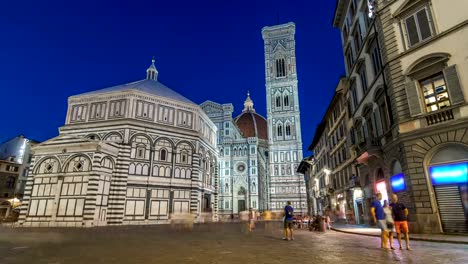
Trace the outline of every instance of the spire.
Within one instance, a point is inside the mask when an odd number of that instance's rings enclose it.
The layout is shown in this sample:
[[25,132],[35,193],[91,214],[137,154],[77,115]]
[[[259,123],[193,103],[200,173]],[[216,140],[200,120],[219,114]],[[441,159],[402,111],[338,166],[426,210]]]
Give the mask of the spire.
[[250,93],[251,92],[247,91],[247,97],[244,103],[244,107],[243,112],[252,111],[250,112],[255,112],[255,109],[253,107],[254,104],[250,97]]
[[152,62],[152,63],[146,71],[146,79],[151,80],[157,80],[158,74],[158,72],[155,66],[155,60],[153,55]]

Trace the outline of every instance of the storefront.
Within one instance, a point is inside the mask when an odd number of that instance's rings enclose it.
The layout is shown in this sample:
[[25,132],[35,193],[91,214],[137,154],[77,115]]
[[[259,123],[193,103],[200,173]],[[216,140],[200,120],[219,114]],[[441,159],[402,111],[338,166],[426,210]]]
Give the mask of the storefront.
[[336,196],[336,214],[338,219],[346,219],[346,202],[345,198],[344,193],[338,193]]
[[353,192],[354,207],[355,217],[355,223],[358,224],[364,224],[364,207],[363,196],[363,192],[361,188],[355,188]]
[[449,233],[468,233],[468,148],[463,146],[453,145],[438,151],[432,158],[427,169],[431,184],[434,191],[436,204],[438,209],[441,226],[443,231]]

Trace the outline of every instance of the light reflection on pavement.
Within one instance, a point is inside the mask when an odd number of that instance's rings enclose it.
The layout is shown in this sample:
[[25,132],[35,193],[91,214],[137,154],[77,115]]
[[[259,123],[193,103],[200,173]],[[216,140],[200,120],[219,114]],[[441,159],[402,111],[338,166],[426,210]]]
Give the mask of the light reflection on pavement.
[[283,241],[279,223],[270,223],[275,226],[266,231],[261,223],[256,230],[249,235],[241,224],[216,224],[196,225],[192,231],[175,230],[166,225],[150,226],[127,226],[84,229],[62,229],[0,228],[0,264],[17,263],[175,263],[270,263],[333,263],[337,264],[354,263],[387,263],[391,262],[412,263],[468,263],[468,245],[412,241],[412,251],[387,251],[379,249],[379,239],[374,237],[352,235],[331,231],[326,233],[310,232],[305,230],[295,231],[295,241]]

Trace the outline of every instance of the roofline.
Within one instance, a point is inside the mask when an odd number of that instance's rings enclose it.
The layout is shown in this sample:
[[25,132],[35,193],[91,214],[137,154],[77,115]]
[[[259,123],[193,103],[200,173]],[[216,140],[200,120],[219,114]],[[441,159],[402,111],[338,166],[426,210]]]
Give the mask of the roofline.
[[149,80],[147,79],[143,79],[131,82],[113,86],[108,87],[83,93],[69,96],[67,102],[70,103],[70,100],[84,98],[94,97],[103,95],[107,95],[115,93],[122,93],[126,92],[139,93],[143,94],[148,95],[166,100],[177,103],[181,103],[189,105],[193,107],[200,107],[200,105],[195,103],[190,99],[173,90],[160,81],[154,81],[158,82],[167,88],[178,94],[187,100],[188,102],[175,99],[168,97],[160,96],[162,95],[153,94],[137,89],[133,88],[129,88],[124,90],[110,91],[102,92],[98,93],[99,90],[101,90],[115,87],[116,86],[120,86],[139,82]]
[[[348,6],[349,0],[336,0],[336,4],[334,14],[332,21],[332,26],[339,29],[340,23],[343,19],[341,17],[343,17],[343,11],[344,13],[344,17],[346,17],[346,11],[348,10],[343,10],[344,8]],[[340,8],[341,7],[343,8]],[[340,15],[340,18],[339,16]]]
[[342,95],[342,86],[346,80],[346,77],[340,77],[340,79],[335,89],[334,95],[333,96],[324,114],[323,119],[326,120],[327,115],[330,113],[331,109],[335,104],[336,101],[338,97],[338,95]]
[[278,24],[270,26],[264,26],[261,31],[262,31],[262,35],[265,31],[272,30],[273,30],[281,28],[285,28],[290,27],[290,26],[295,27],[295,23],[291,21],[290,22],[282,23],[283,24]]
[[31,139],[22,134],[18,134],[20,135],[15,136],[3,141],[4,142],[0,142],[0,145],[4,145],[3,144],[8,142],[18,137],[23,137],[25,139],[29,140],[29,142],[34,143],[40,143],[42,142],[32,139]]
[[313,151],[314,147],[315,148],[319,141],[324,131],[325,126],[325,122],[323,119],[316,128],[314,135],[314,136],[313,140],[311,144],[308,148],[309,151]]

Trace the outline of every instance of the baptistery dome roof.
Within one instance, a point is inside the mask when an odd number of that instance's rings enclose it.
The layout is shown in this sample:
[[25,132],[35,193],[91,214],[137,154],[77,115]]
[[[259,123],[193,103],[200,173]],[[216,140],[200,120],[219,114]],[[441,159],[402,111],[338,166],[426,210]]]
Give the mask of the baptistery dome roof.
[[126,91],[135,90],[162,97],[185,103],[191,104],[195,104],[195,103],[173,90],[169,88],[157,80],[158,72],[154,64],[154,58],[151,65],[147,70],[147,78],[142,80],[110,87],[89,92],[81,94],[78,96],[87,95],[94,95],[106,93],[119,92]]

